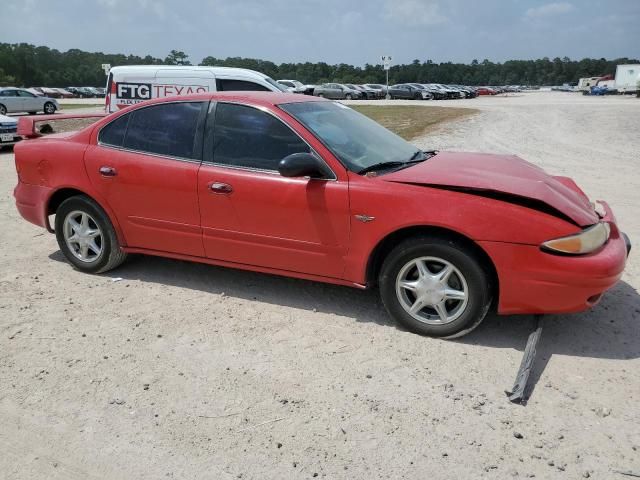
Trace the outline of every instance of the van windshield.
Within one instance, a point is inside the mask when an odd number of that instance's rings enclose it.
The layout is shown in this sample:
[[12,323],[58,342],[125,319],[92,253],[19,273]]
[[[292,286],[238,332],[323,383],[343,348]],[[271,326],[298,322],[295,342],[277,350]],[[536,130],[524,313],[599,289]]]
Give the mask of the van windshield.
[[271,78],[269,77],[265,77],[265,81],[266,81],[273,86],[279,91],[286,92],[288,92],[287,88],[284,86],[280,84]]

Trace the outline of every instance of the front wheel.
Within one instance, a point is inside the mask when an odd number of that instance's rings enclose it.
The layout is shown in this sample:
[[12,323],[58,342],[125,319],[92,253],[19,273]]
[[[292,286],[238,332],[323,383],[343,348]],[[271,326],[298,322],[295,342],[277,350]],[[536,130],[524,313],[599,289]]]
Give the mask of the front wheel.
[[352,98],[353,98],[351,94],[346,94],[345,97],[346,100],[352,100]]
[[409,239],[401,243],[392,250],[383,263],[379,279],[380,292],[384,305],[391,316],[411,331],[428,336],[455,338],[470,332],[479,325],[487,313],[491,304],[491,291],[490,278],[477,255],[466,245],[459,241],[433,237],[422,236]]
[[45,114],[54,114],[56,110],[56,109],[55,105],[51,102],[47,102],[44,106],[44,110]]
[[78,270],[89,273],[102,273],[114,269],[126,260],[127,254],[122,251],[114,229],[107,215],[100,206],[86,196],[74,196],[64,201],[57,209],[55,220],[55,231],[58,244],[62,252],[70,263]]
[[7,108],[2,104],[0,104],[0,115],[6,115],[7,111]]

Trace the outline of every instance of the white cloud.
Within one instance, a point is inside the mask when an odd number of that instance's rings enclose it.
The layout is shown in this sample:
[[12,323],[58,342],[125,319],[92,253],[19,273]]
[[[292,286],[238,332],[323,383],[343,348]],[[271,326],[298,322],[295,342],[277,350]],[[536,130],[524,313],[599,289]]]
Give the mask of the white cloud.
[[410,26],[427,26],[439,24],[444,22],[448,19],[440,13],[439,5],[436,1],[430,0],[387,0],[385,3],[385,19]]
[[544,17],[568,13],[576,9],[573,4],[566,2],[558,2],[556,3],[551,3],[547,4],[537,7],[533,8],[529,8],[526,12],[526,16],[529,18],[535,18]]

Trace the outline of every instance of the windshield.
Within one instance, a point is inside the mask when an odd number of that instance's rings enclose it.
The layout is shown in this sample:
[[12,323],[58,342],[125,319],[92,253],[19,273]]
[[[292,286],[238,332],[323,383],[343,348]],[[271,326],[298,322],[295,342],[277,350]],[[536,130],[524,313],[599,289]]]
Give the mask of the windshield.
[[317,136],[320,141],[351,171],[358,172],[373,165],[389,162],[404,162],[414,159],[417,148],[374,121],[346,106],[336,102],[321,101],[323,102],[303,102],[278,105],[279,107],[294,117]]

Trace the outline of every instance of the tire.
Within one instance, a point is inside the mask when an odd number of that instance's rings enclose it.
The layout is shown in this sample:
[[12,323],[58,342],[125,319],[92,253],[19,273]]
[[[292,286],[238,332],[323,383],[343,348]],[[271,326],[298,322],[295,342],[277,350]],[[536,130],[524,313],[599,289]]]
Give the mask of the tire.
[[316,95],[320,98],[324,98],[324,94],[323,93],[319,93]]
[[420,94],[418,93],[417,92],[414,96],[414,100],[421,100],[422,98]]
[[51,102],[46,102],[44,105],[43,110],[44,108],[44,113],[50,115],[55,113],[56,109],[55,105]]
[[[114,228],[107,215],[99,205],[86,196],[75,196],[69,198],[61,203],[56,212],[55,223],[56,238],[61,251],[69,262],[78,270],[88,273],[102,273],[116,268],[125,261],[127,254],[122,251]],[[83,255],[81,243],[71,240],[74,236],[78,238],[81,234],[80,242],[85,242],[85,254]],[[69,219],[73,219],[84,231],[80,234]],[[85,234],[87,229],[93,232],[97,230],[98,234]],[[93,246],[86,246],[93,240]],[[86,217],[87,221],[83,222]]]
[[0,104],[0,115],[6,115],[7,113],[7,109],[4,104]]
[[[388,254],[383,263],[379,278],[380,293],[386,309],[395,320],[409,330],[418,334],[436,337],[453,338],[463,336],[477,327],[485,317],[492,303],[490,276],[485,269],[483,263],[469,247],[460,241],[431,236],[421,236],[408,239],[400,243]],[[445,268],[449,269],[448,279],[441,281],[436,280],[437,275],[445,272]],[[423,284],[412,285],[419,282],[418,263],[423,267]],[[424,303],[418,303],[419,295],[409,288],[419,288]],[[408,311],[411,305],[419,307],[412,314]],[[443,296],[446,288],[449,298]],[[433,305],[439,305],[439,311]]]
[[345,100],[352,100],[352,98],[353,98],[351,94],[346,94],[345,96]]

